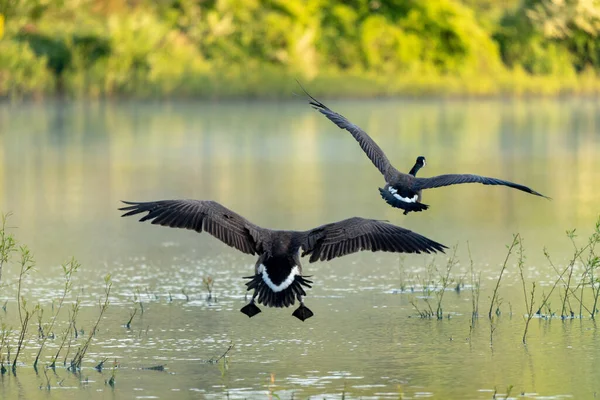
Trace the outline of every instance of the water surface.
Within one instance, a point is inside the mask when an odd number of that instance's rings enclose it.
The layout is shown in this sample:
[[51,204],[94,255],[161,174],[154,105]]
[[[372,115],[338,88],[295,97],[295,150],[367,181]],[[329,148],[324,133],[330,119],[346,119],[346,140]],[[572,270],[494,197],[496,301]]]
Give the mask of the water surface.
[[[69,303],[78,295],[83,303],[78,323],[86,336],[96,318],[106,273],[112,273],[111,303],[94,338],[80,376],[59,368],[46,377],[30,368],[38,348],[37,321],[31,325],[28,342],[17,376],[4,376],[0,388],[2,398],[78,398],[84,395],[100,398],[266,398],[348,397],[373,398],[491,398],[494,391],[533,398],[569,396],[588,399],[600,390],[596,372],[600,360],[597,326],[588,318],[563,321],[536,319],[531,323],[528,346],[522,346],[524,300],[513,258],[501,287],[502,313],[495,321],[492,345],[488,318],[480,318],[471,329],[468,242],[476,271],[482,271],[481,309],[487,314],[489,298],[514,232],[523,236],[527,255],[526,279],[538,282],[538,294],[552,286],[556,275],[542,253],[546,246],[558,266],[564,265],[573,251],[564,231],[576,228],[584,243],[600,211],[600,144],[598,103],[590,100],[476,101],[462,102],[377,100],[326,102],[371,134],[397,168],[408,171],[419,154],[429,161],[420,176],[459,172],[492,176],[524,184],[553,198],[549,201],[506,188],[464,185],[426,191],[423,201],[431,206],[427,212],[405,215],[382,202],[376,189],[385,182],[352,138],[302,102],[274,103],[255,102],[93,103],[55,103],[0,106],[0,210],[14,212],[10,223],[19,239],[31,247],[38,264],[23,286],[28,302],[42,304],[46,324],[63,284],[59,265],[72,255],[82,262]],[[316,316],[303,323],[290,316],[293,309],[266,309],[252,320],[237,311],[246,303],[243,278],[251,273],[255,259],[232,250],[208,235],[157,227],[118,217],[119,200],[151,200],[173,198],[215,199],[263,227],[303,230],[352,216],[386,219],[450,246],[457,244],[459,262],[451,275],[466,285],[460,293],[449,291],[444,296],[444,320],[420,319],[410,301],[424,305],[421,281],[436,278],[435,268],[444,269],[447,257],[363,253],[303,267],[315,283],[306,300]],[[9,301],[2,320],[15,329],[18,325],[15,283],[18,265],[5,267],[1,297]],[[227,370],[211,362],[233,344]],[[207,301],[203,278],[213,277],[215,301]],[[58,345],[58,340],[49,340],[42,360],[46,364]],[[118,364],[115,389],[107,385],[115,359]],[[67,309],[60,316],[56,335],[66,329]],[[139,308],[130,330],[124,326],[135,308]],[[92,368],[102,359],[108,359],[102,374]],[[143,369],[164,364],[166,371]],[[135,300],[142,299],[144,314]]]

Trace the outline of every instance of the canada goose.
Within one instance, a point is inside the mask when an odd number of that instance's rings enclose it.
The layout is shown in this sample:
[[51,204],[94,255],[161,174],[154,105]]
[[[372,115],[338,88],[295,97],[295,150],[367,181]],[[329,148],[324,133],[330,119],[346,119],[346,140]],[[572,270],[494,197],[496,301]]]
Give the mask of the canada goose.
[[125,212],[122,217],[148,212],[140,221],[150,220],[152,224],[194,230],[200,233],[204,230],[226,244],[244,253],[259,256],[255,266],[255,275],[243,278],[251,280],[246,283],[248,290],[255,289],[251,301],[240,310],[250,318],[262,311],[255,305],[256,301],[270,307],[287,307],[294,304],[296,299],[301,303],[292,315],[303,321],[314,314],[304,305],[303,298],[306,294],[303,287],[309,287],[312,282],[303,275],[298,250],[303,249],[302,256],[310,255],[310,262],[330,260],[334,258],[364,250],[406,253],[419,253],[444,252],[445,246],[409,230],[384,222],[356,217],[325,225],[306,231],[290,231],[265,229],[250,222],[243,217],[214,201],[190,200],[165,200],[149,202],[122,202],[128,205],[119,209]]
[[480,183],[486,185],[501,185],[506,186],[549,199],[551,199],[525,186],[504,180],[470,174],[448,174],[425,178],[416,178],[417,171],[425,165],[425,158],[420,156],[409,174],[402,173],[393,167],[383,151],[368,134],[341,115],[333,111],[312,96],[303,88],[304,91],[309,98],[309,104],[325,116],[340,128],[349,131],[373,163],[384,176],[386,183],[384,188],[378,188],[382,197],[390,206],[403,209],[405,215],[412,211],[422,211],[428,209],[428,205],[421,203],[421,193],[423,189],[427,189],[466,183]]

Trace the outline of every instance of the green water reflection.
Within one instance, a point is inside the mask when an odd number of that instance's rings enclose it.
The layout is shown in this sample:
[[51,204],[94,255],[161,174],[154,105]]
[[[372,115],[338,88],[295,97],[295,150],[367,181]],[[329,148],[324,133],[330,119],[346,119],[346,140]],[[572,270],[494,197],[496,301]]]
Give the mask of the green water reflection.
[[[481,318],[469,338],[471,292],[448,293],[445,307],[454,317],[440,321],[418,319],[409,301],[415,295],[395,293],[402,282],[397,255],[364,253],[305,267],[316,283],[306,300],[317,316],[301,324],[290,316],[291,310],[267,310],[250,320],[238,311],[244,304],[244,277],[250,272],[255,259],[235,252],[209,236],[145,225],[118,217],[119,200],[184,198],[215,199],[258,224],[274,228],[304,229],[355,215],[389,220],[450,246],[459,243],[457,277],[468,271],[467,240],[483,282],[482,307],[489,307],[488,295],[513,233],[520,232],[525,239],[529,279],[550,284],[554,272],[544,260],[542,249],[546,245],[560,265],[571,255],[571,245],[563,233],[572,228],[588,235],[600,210],[600,108],[591,100],[555,100],[452,102],[383,100],[379,101],[331,101],[327,104],[370,132],[398,168],[409,170],[418,154],[428,157],[422,176],[455,172],[476,173],[520,182],[553,198],[551,202],[506,188],[465,185],[426,191],[424,200],[431,210],[406,216],[386,205],[376,190],[384,181],[353,139],[303,103],[61,103],[0,106],[0,210],[13,211],[17,237],[31,246],[39,263],[26,285],[26,297],[48,304],[61,288],[58,265],[72,254],[84,264],[75,281],[84,302],[82,325],[89,326],[97,314],[96,301],[102,291],[102,276],[111,272],[115,283],[111,306],[93,345],[87,367],[106,357],[120,361],[115,390],[103,384],[111,372],[98,373],[90,368],[79,378],[63,370],[51,375],[51,393],[38,389],[47,381],[27,367],[0,383],[1,398],[77,398],[85,394],[98,397],[220,398],[229,393],[230,398],[334,396],[377,397],[491,398],[495,387],[501,393],[514,384],[512,395],[553,396],[568,394],[587,399],[597,391],[598,333],[594,321],[533,321],[527,348],[521,344],[523,321],[522,293],[511,261],[503,293],[504,309],[491,347],[489,322]],[[201,362],[219,355],[232,340],[235,344],[229,370],[223,375],[217,366]],[[137,288],[142,292],[147,311],[135,320],[131,331],[125,328]],[[411,256],[403,261],[409,276],[421,275],[432,258]],[[204,276],[214,276],[218,303],[205,302]],[[11,301],[4,319],[14,325],[16,304],[10,284],[1,294]],[[23,361],[31,366],[37,344],[34,336]],[[166,373],[139,369],[166,362]],[[14,282],[15,271],[7,271],[6,282]],[[182,287],[192,298],[184,300]],[[444,256],[434,261],[443,266]]]

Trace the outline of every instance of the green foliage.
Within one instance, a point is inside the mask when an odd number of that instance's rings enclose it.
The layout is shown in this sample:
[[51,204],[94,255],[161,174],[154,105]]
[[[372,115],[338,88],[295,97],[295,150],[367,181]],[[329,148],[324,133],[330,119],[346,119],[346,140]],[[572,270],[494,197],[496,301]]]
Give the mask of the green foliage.
[[0,41],[0,98],[5,96],[16,97],[24,95],[41,95],[51,90],[54,84],[51,73],[47,67],[46,57],[41,56],[37,56],[26,43],[12,41],[7,39]]
[[356,44],[359,39],[359,30],[356,29],[359,19],[359,13],[356,9],[344,4],[333,4],[328,11],[323,13],[323,17],[320,38],[317,47],[319,51],[323,56],[323,60],[326,65],[334,65],[343,70],[348,69],[356,68],[364,62],[362,51]]
[[[411,94],[515,94],[595,91],[598,87],[594,70],[600,66],[600,51],[596,39],[600,29],[599,0],[525,0],[516,8],[517,1],[421,0],[167,0],[161,2],[112,0],[108,2],[65,0],[0,0],[0,14],[6,17],[4,38],[0,43],[0,97],[38,96],[51,92],[80,97],[128,96],[145,97],[190,96],[221,97],[276,97],[289,94],[295,86],[293,78],[315,81],[329,88],[329,93],[363,95]],[[538,77],[560,78],[542,82]]]
[[17,35],[15,39],[18,41],[27,43],[29,47],[39,57],[45,57],[47,61],[47,67],[57,76],[61,75],[65,68],[67,68],[71,62],[71,52],[63,41],[59,38],[55,38],[35,32],[24,32]]
[[406,17],[400,21],[400,25],[407,31],[416,35],[421,39],[423,44],[421,58],[425,62],[432,65],[441,72],[458,72],[475,69],[485,72],[496,69],[499,65],[498,53],[495,45],[488,36],[478,24],[472,11],[451,1],[438,0],[429,2],[413,1]]
[[392,72],[404,69],[410,69],[410,67],[418,65],[421,52],[421,42],[417,36],[405,33],[402,29],[390,23],[382,15],[372,15],[365,20],[361,26],[361,44],[367,68],[377,71],[386,72]]
[[600,0],[566,0],[562,1],[544,0],[526,0],[514,11],[505,15],[495,36],[499,43],[503,59],[509,66],[520,65],[533,74],[567,74],[574,70],[581,71],[590,65],[596,69],[600,68],[600,48],[597,43],[600,32]]

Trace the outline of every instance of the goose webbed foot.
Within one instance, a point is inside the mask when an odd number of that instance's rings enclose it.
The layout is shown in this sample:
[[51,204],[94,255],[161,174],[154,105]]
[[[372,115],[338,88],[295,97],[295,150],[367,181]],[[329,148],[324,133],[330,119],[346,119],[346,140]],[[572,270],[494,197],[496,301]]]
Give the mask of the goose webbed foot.
[[250,318],[256,315],[261,312],[260,308],[258,308],[255,304],[253,300],[250,303],[243,307],[240,311],[246,315]]
[[304,321],[314,315],[314,313],[301,302],[299,307],[294,311],[292,315],[302,321]]

